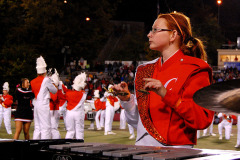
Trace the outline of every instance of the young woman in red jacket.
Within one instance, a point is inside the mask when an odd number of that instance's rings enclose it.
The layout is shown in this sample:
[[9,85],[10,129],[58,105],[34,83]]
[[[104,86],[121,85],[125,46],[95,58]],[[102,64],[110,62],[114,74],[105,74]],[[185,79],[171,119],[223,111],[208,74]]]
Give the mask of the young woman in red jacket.
[[127,84],[123,82],[114,86],[113,89],[117,92],[127,92],[128,96],[119,96],[123,108],[125,108],[125,113],[128,123],[137,128],[137,132],[136,145],[144,145],[186,147],[191,148],[196,142],[196,134],[197,130],[201,130],[206,128],[210,125],[213,118],[214,112],[206,109],[196,104],[193,100],[193,94],[198,90],[210,84],[212,80],[212,70],[206,62],[206,54],[202,42],[197,38],[193,37],[189,18],[181,13],[174,12],[167,14],[160,14],[155,21],[148,35],[150,48],[152,50],[160,51],[160,57],[150,62],[138,66],[135,79],[135,94],[130,94]]

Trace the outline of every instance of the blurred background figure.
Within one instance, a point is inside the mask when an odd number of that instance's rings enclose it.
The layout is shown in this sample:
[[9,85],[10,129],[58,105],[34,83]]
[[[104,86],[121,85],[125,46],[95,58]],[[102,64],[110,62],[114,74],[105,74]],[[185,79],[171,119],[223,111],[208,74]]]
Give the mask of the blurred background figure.
[[66,128],[67,132],[65,138],[67,139],[71,139],[75,137],[77,139],[84,139],[84,121],[85,117],[84,106],[84,102],[86,99],[87,94],[85,92],[83,89],[84,89],[86,85],[85,80],[86,82],[86,74],[84,73],[82,73],[75,77],[74,82],[73,80],[72,90],[68,89],[62,84],[62,88],[66,94],[67,103],[66,122]]
[[120,107],[120,103],[117,97],[114,96],[112,92],[113,92],[111,87],[113,86],[111,85],[108,86],[108,91],[105,92],[104,95],[106,103],[105,121],[105,131],[104,135],[113,134],[117,134],[113,132],[112,131],[112,126],[113,120],[115,113],[116,110]]
[[207,136],[207,133],[209,127],[209,135],[211,136],[215,136],[217,135],[213,133],[213,128],[214,116],[211,124],[208,128],[207,128],[203,130],[203,136]]
[[[61,137],[60,132],[58,130],[59,121],[60,117],[59,110],[59,103],[58,92],[54,94],[52,93],[50,93],[50,108],[51,124],[51,138],[54,139],[60,139]],[[55,68],[55,73],[50,77],[53,82],[55,85],[56,86],[60,85],[59,84],[59,75],[56,69]]]
[[102,110],[102,102],[100,100],[99,90],[95,90],[94,93],[94,100],[95,98],[94,103],[96,114],[95,118],[97,130],[101,130],[101,127],[99,118],[101,114]]
[[8,134],[12,134],[11,125],[11,106],[13,102],[13,98],[10,94],[9,96],[9,83],[7,82],[5,82],[3,86],[3,93],[4,94],[0,95],[0,126],[1,128],[2,120],[3,119],[4,119],[4,123],[6,130]]
[[240,115],[238,115],[237,118],[237,141],[235,147],[235,148],[239,148],[240,146]]
[[225,130],[225,139],[228,140],[230,139],[232,128],[232,123],[233,119],[236,119],[236,116],[222,113],[219,113],[218,116],[218,118],[222,118],[222,121],[218,124],[219,138],[221,141],[223,138],[222,131],[224,127]]

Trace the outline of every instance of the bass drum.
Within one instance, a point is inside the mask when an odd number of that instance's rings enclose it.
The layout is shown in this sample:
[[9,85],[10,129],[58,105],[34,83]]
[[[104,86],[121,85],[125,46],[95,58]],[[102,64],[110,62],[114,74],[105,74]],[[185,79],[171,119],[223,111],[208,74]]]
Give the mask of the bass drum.
[[87,120],[95,120],[96,112],[94,111],[91,111],[87,112]]

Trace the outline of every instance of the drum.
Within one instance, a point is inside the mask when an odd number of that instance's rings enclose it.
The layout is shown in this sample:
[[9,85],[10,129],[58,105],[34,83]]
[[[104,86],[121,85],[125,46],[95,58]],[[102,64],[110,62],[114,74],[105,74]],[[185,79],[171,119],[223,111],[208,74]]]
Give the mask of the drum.
[[93,121],[91,120],[95,120],[96,112],[94,111],[88,111],[87,114],[87,119]]

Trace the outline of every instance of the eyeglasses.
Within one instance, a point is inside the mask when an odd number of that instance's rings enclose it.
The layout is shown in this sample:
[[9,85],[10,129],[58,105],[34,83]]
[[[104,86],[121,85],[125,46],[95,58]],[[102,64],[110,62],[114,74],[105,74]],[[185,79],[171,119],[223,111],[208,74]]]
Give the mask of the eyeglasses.
[[156,32],[169,31],[174,31],[170,29],[164,29],[152,28],[153,29],[149,31],[153,34],[155,34]]

